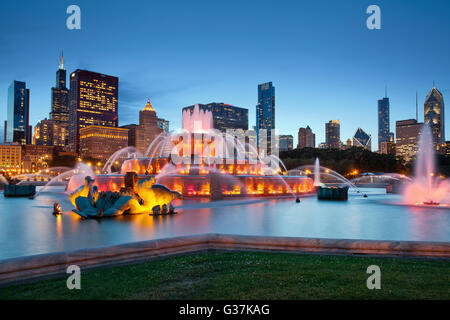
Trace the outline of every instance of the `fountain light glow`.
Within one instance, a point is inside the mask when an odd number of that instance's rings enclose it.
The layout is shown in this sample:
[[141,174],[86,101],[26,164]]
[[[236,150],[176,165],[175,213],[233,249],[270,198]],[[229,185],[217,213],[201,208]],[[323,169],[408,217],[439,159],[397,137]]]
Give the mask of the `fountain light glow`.
[[437,174],[435,164],[435,156],[431,131],[428,125],[424,125],[421,132],[414,170],[414,177],[411,182],[406,185],[403,194],[403,200],[405,204],[416,205],[432,205],[449,206],[448,194],[450,185],[448,179],[443,179]]

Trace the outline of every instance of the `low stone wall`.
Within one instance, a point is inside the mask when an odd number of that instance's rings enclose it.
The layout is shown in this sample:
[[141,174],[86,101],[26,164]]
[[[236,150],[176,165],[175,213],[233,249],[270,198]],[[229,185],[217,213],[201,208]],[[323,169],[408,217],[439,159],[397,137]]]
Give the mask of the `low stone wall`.
[[90,249],[68,252],[45,254],[0,261],[0,285],[56,275],[65,273],[68,265],[77,265],[84,269],[95,268],[149,260],[160,257],[217,250],[236,251],[268,251],[302,253],[375,255],[388,256],[437,258],[450,258],[450,243],[430,242],[357,240],[324,239],[284,237],[245,236],[237,235],[206,234],[146,241],[95,249]]

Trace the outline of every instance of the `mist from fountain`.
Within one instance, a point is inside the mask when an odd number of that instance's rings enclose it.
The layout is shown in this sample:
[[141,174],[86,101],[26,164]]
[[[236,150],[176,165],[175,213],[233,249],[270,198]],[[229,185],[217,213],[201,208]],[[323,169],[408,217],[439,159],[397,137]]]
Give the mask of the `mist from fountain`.
[[8,181],[3,175],[2,175],[0,175],[0,183],[5,185],[10,183]]
[[403,200],[405,204],[424,205],[449,205],[448,193],[450,184],[448,179],[441,179],[436,171],[435,162],[435,155],[431,130],[428,125],[424,125],[421,131],[414,169],[414,176],[412,180],[405,188],[403,194]]
[[314,171],[314,186],[316,186],[316,187],[320,186],[320,162],[318,156],[315,160]]
[[126,159],[127,158],[131,158],[131,155],[134,155],[134,157],[139,157],[143,155],[133,146],[128,146],[117,151],[111,155],[103,167],[101,172],[107,174],[112,174],[112,167],[116,162],[119,159],[125,155],[127,155]]

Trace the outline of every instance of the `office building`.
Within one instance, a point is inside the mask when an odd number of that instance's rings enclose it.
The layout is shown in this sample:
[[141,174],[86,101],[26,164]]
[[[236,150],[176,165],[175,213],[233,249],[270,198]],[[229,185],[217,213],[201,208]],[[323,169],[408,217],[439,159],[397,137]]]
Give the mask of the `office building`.
[[[248,130],[248,109],[243,108],[235,106],[229,104],[212,102],[207,104],[198,104],[200,110],[205,111],[211,111],[213,118],[213,127],[218,130],[222,132],[226,132],[226,130],[230,130],[239,129]],[[195,105],[191,105],[183,108],[183,112],[188,109],[192,113],[194,109]]]
[[384,142],[389,141],[390,127],[390,109],[389,99],[390,98],[386,97],[385,98],[378,100],[378,150],[382,149],[381,148],[381,143]]
[[61,125],[68,125],[69,117],[69,91],[66,86],[66,71],[63,64],[63,57],[61,54],[58,69],[56,73],[56,86],[51,88],[51,106],[50,119]]
[[85,70],[76,69],[70,76],[69,111],[68,138],[69,151],[74,152],[78,152],[80,148],[80,130],[85,127],[95,125],[95,126],[118,127],[118,83],[119,79],[116,77]]
[[124,128],[111,127],[92,125],[80,129],[80,156],[83,160],[89,158],[104,162],[115,152],[128,146],[128,129]]
[[29,114],[30,92],[26,87],[26,83],[21,81],[13,81],[8,90],[7,115],[7,119],[6,142],[15,142],[21,144],[27,144],[31,143],[31,135],[29,123]]
[[355,133],[353,137],[353,146],[360,147],[364,148],[370,151],[371,151],[371,135],[366,133],[363,129],[359,128],[358,128]]
[[420,133],[424,123],[418,123],[416,119],[409,119],[407,120],[396,121],[396,134],[395,153],[397,157],[402,157],[406,162],[410,162],[415,156],[417,152]]
[[424,105],[424,123],[430,126],[432,134],[433,139],[433,143],[436,151],[440,153],[445,153],[446,149],[445,134],[445,124],[444,103],[443,96],[441,92],[437,90],[433,83],[433,87],[426,97]]
[[40,145],[33,145],[22,145],[22,171],[25,173],[31,173],[48,168],[49,166],[49,162],[52,161],[57,147]]
[[340,121],[338,120],[330,120],[329,122],[325,124],[325,131],[326,139],[325,143],[327,148],[336,149],[340,149],[341,145],[340,136]]
[[21,173],[22,159],[22,149],[21,145],[15,144],[11,144],[1,145],[0,143],[0,170],[8,174],[8,175],[12,175]]
[[128,136],[128,146],[134,146],[141,154],[145,155],[147,149],[153,140],[164,131],[160,128],[158,124],[158,118],[156,113],[149,99],[144,108],[139,113],[139,125],[129,125],[128,128],[129,129]]
[[315,134],[314,134],[309,126],[305,127],[307,128],[299,128],[298,135],[298,143],[297,148],[299,149],[307,147],[315,148]]
[[279,138],[279,151],[286,151],[293,150],[293,136],[291,135],[280,135]]
[[164,131],[165,132],[169,132],[169,121],[161,118],[158,118],[158,127]]
[[258,149],[261,146],[263,137],[260,136],[260,130],[266,130],[267,134],[266,136],[267,140],[267,154],[271,154],[272,134],[272,130],[275,129],[275,88],[272,84],[272,82],[269,82],[258,85],[258,103],[256,107],[256,128]]
[[66,145],[67,135],[67,124],[61,123],[54,120],[49,120],[45,119],[38,122],[34,129],[33,144],[37,145],[50,146],[59,146],[63,147]]

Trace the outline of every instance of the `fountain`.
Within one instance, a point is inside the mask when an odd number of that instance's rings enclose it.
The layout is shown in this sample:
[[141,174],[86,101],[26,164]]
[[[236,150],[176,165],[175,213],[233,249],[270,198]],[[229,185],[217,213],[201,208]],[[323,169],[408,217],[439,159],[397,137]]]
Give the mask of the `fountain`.
[[414,205],[443,206],[449,206],[449,201],[448,197],[449,189],[449,181],[445,179],[441,179],[437,174],[435,166],[435,159],[433,143],[431,131],[428,125],[424,125],[421,132],[414,170],[414,176],[410,183],[407,184],[403,192],[403,200],[405,204]]
[[[242,196],[291,196],[295,197],[300,194],[312,192],[314,188],[312,179],[304,175],[286,176],[286,169],[280,159],[272,155],[268,155],[261,159],[253,146],[227,134],[214,129],[212,114],[209,110],[202,110],[196,104],[192,111],[187,110],[183,111],[182,130],[160,134],[148,147],[144,157],[131,157],[123,162],[119,173],[113,174],[110,169],[110,164],[115,162],[108,160],[104,170],[104,174],[92,175],[92,173],[82,175],[74,182],[75,176],[71,178],[68,191],[72,191],[81,186],[85,176],[90,175],[95,179],[95,183],[100,193],[109,191],[118,192],[125,187],[125,175],[129,172],[137,173],[137,180],[142,180],[151,177],[155,177],[158,183],[178,192],[184,197],[208,197],[214,199]],[[119,154],[123,154],[126,150],[122,150],[112,156],[116,158]]]
[[319,158],[316,158],[314,168],[314,186],[318,187],[319,185],[320,187],[320,165]]

